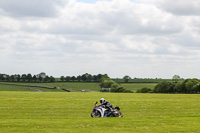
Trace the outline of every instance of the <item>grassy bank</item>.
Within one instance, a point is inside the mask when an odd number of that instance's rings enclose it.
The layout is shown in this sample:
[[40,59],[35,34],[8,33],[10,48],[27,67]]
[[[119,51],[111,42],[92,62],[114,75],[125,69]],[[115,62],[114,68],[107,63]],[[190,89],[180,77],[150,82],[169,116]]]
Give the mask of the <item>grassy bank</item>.
[[[52,133],[59,132],[57,133],[70,132],[138,132],[147,133],[151,132],[153,133],[157,132],[161,133],[174,132],[180,132],[185,133],[192,132],[196,133],[200,131],[200,112],[199,114],[200,106],[199,101],[200,103],[199,95],[180,95],[158,94],[124,94],[102,93],[66,93],[38,92],[40,93],[32,92],[2,92],[0,94],[0,132],[19,133],[26,132],[33,133],[37,132],[46,133]],[[114,105],[119,105],[124,115],[124,118],[108,118],[96,119],[89,117],[95,101],[97,101],[102,97],[104,97]]]
[[134,92],[135,92],[139,89],[141,89],[145,87],[152,89],[158,84],[156,83],[121,83],[120,85],[128,89],[133,91]]
[[[100,89],[99,83],[92,83],[74,82],[64,82],[46,83],[25,83],[7,82],[0,82],[0,91],[34,91],[37,89],[38,89],[44,92],[64,92],[63,88],[71,91],[72,92],[81,92],[82,90],[86,90],[86,92],[99,92],[101,88]],[[157,83],[121,83],[120,85],[126,88],[127,89],[131,90],[134,92],[136,92],[137,89],[141,89],[145,87],[147,87],[153,89]],[[55,87],[59,87],[61,89],[55,89],[57,90],[52,89]],[[43,87],[48,87],[46,88],[41,88]]]
[[[0,91],[34,91],[34,89],[38,89],[45,92],[63,92],[65,91],[61,89],[66,89],[71,91],[72,92],[81,92],[81,90],[85,90],[86,92],[90,92],[94,91],[99,92],[100,90],[99,84],[97,83],[91,83],[73,82],[64,82],[46,83],[25,83],[7,82],[0,82]],[[55,87],[60,88],[55,90],[54,90],[53,88]],[[43,87],[47,87],[48,88],[43,88]],[[33,89],[30,89],[31,88]]]

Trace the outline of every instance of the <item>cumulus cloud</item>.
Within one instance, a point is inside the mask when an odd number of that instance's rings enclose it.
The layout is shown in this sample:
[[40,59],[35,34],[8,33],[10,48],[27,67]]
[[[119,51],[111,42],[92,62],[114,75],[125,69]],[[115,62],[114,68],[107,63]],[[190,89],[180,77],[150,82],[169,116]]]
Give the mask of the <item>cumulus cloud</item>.
[[175,14],[180,15],[198,15],[199,17],[200,13],[200,1],[198,0],[194,0],[190,1],[186,0],[180,0],[172,1],[174,0],[169,0],[167,1],[163,1],[165,2],[161,3],[161,6],[166,10]]
[[23,16],[30,17],[46,17],[55,16],[56,14],[56,10],[57,6],[62,6],[62,5],[67,3],[68,0],[41,0],[15,0],[13,3],[13,0],[1,0],[0,7],[6,14],[16,17],[25,17]]
[[[179,32],[183,27],[181,19],[176,19],[173,15],[165,13],[154,6],[143,4],[134,3],[130,1],[126,0],[127,1],[121,1],[115,0],[111,2],[99,2],[93,5],[89,4],[79,3],[75,3],[66,5],[61,11],[60,18],[55,20],[50,23],[48,31],[49,30],[52,32],[63,34],[69,34],[73,33],[82,34],[103,34],[113,32],[120,34],[153,34],[151,35],[167,34]],[[100,28],[98,30],[94,30],[96,26]]]
[[195,15],[199,16],[200,14],[200,1],[198,0],[189,0],[191,1],[185,0],[175,0],[177,1],[171,0],[161,0],[163,1],[157,0],[140,0],[143,2],[151,2],[156,5],[160,8],[169,12],[176,15],[181,15],[186,16],[191,15]]
[[[165,0],[161,1],[155,0],[136,0],[138,1],[124,0],[100,1],[91,3],[79,2],[75,0],[36,0],[32,1],[26,0],[17,0],[14,2],[10,0],[2,0],[0,4],[0,53],[1,51],[0,61],[3,62],[2,69],[5,73],[32,73],[44,71],[56,76],[67,75],[75,75],[87,72],[94,74],[99,73],[107,73],[113,77],[124,76],[123,74],[130,74],[131,77],[171,77],[175,74],[182,74],[185,76],[189,76],[182,67],[183,66],[189,70],[191,62],[194,66],[200,65],[198,58],[199,54],[200,30],[199,28],[200,22],[197,11],[198,8],[192,7],[199,2],[195,0],[188,3],[188,1],[177,1]],[[195,10],[188,11],[185,5],[188,5]],[[176,70],[171,66],[177,66]],[[14,68],[13,64],[17,64]],[[175,4],[170,4],[171,1]]]

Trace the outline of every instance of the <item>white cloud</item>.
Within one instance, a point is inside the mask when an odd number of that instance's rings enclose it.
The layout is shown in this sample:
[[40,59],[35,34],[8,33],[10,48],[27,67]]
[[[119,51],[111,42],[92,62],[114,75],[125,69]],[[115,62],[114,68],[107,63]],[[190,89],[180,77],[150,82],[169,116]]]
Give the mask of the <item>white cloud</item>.
[[29,17],[33,17],[31,16],[38,17],[46,17],[55,16],[56,14],[56,10],[57,6],[60,6],[67,3],[68,0],[33,0],[14,0],[16,1],[10,0],[1,0],[0,7],[6,14],[16,17],[25,17],[23,16]]
[[181,15],[186,16],[191,15],[195,15],[199,16],[200,14],[200,1],[198,0],[174,0],[176,1],[172,0],[161,0],[163,1],[159,0],[139,0],[146,3],[147,2],[152,2],[150,3],[158,6],[158,7],[171,13],[177,15]]
[[[163,1],[151,0],[147,2],[146,0],[140,0],[132,2],[128,0],[123,0],[101,1],[91,4],[80,2],[73,0],[58,0],[28,1],[18,0],[14,2],[10,0],[3,0],[0,6],[0,53],[1,51],[0,61],[5,63],[1,68],[4,73],[37,73],[44,71],[52,75],[58,76],[65,75],[75,75],[87,72],[94,74],[99,73],[107,73],[112,77],[119,77],[125,76],[122,74],[128,74],[132,77],[136,76],[141,77],[157,77],[170,78],[175,74],[184,75],[189,77],[197,75],[192,73],[191,68],[195,72],[196,66],[200,64],[198,59],[199,55],[200,29],[199,30],[200,21],[195,6],[193,11],[188,11],[185,7],[189,2],[183,1],[181,5],[179,1],[175,1],[170,5],[169,1]],[[195,0],[188,4],[192,7],[199,2]],[[177,66],[176,70],[171,66]],[[187,69],[191,73],[186,73]]]
[[198,0],[194,0],[190,1],[186,0],[178,0],[174,1],[172,0],[168,0],[166,1],[165,1],[162,3],[161,4],[162,7],[166,10],[175,14],[180,15],[198,15],[199,17],[200,13],[200,1]]

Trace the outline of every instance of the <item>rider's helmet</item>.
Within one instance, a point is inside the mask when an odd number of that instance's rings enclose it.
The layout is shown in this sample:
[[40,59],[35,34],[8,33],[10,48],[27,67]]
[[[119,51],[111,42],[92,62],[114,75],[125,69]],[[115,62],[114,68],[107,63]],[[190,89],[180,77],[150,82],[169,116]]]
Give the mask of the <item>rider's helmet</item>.
[[102,104],[106,103],[106,101],[103,97],[102,99],[101,97],[100,102]]

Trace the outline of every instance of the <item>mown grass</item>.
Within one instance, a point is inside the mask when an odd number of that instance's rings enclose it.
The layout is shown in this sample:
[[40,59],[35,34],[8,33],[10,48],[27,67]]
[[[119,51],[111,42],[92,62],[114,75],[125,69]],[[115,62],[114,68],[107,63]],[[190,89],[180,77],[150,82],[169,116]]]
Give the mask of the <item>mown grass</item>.
[[131,91],[135,92],[139,89],[141,89],[145,87],[152,89],[158,84],[156,83],[121,83],[120,85],[126,88],[126,89],[133,90]]
[[17,86],[11,85],[4,85],[0,84],[0,91],[29,91],[29,89],[25,89],[28,87]]
[[[153,133],[182,132],[180,133],[200,132],[200,100],[199,95],[184,95],[176,94],[172,95],[168,94],[125,94],[103,93],[97,93],[93,92],[85,93],[76,93],[78,92],[71,93],[33,92],[0,92],[0,132],[4,133],[21,133],[26,132],[33,133],[37,132],[42,133],[53,133],[76,132],[118,132]],[[91,118],[90,116],[94,103],[102,97],[104,97],[114,105],[119,105],[124,115],[124,118]]]
[[[31,88],[38,89],[45,92],[61,92],[63,91],[62,88],[67,89],[73,92],[80,92],[83,90],[85,90],[87,92],[99,92],[101,88],[100,89],[99,83],[92,83],[74,82],[64,82],[46,83],[25,83],[7,82],[0,82],[1,83],[0,86],[0,91],[35,91],[30,89]],[[136,90],[141,89],[145,87],[147,87],[153,89],[156,85],[158,83],[120,83],[122,84],[119,84],[127,89],[131,90],[134,92],[136,92]],[[45,89],[40,87],[49,87],[51,88],[58,87],[61,88],[56,90],[52,89]],[[29,86],[39,86],[37,87],[27,87]],[[18,85],[23,85],[21,86],[16,86]],[[7,85],[8,84],[10,85]]]
[[9,83],[11,82],[7,83],[7,82],[5,83],[1,82],[0,85],[0,91],[35,91],[39,90],[45,92],[63,92],[63,90],[59,89],[55,90],[52,86],[52,89],[48,89],[42,88],[38,86],[39,87],[32,87],[28,86],[31,84],[24,85],[26,84],[20,83]]
[[[8,82],[0,82],[1,83],[0,86],[0,91],[34,91],[29,88],[32,88],[41,90],[45,92],[59,92],[63,91],[62,89],[66,89],[71,91],[74,92],[82,92],[80,91],[85,90],[87,92],[93,92],[91,91],[99,92],[101,88],[100,89],[99,83],[92,83],[74,82],[64,82],[46,83],[26,83]],[[56,89],[57,90],[51,89],[45,89],[40,87],[47,87],[51,88],[58,87],[61,89]],[[39,86],[37,87],[28,87],[30,86]],[[16,86],[18,85],[23,85],[21,86]],[[10,85],[5,85],[8,84]]]
[[[84,90],[87,92],[91,92],[96,91],[94,92],[99,92],[101,88],[100,89],[99,83],[81,82],[63,82],[45,83],[35,83],[9,82],[0,82],[0,91],[33,91],[36,89],[38,89],[45,92],[61,92],[65,91],[61,89],[66,89],[71,91],[74,92],[81,92],[79,91]],[[122,79],[116,78],[118,79],[112,79],[115,81],[119,83],[121,83],[122,86],[135,92],[137,91],[135,90],[141,89],[145,87],[153,89],[157,83],[158,82],[167,81],[171,82],[173,80],[169,79],[131,79],[129,82],[131,83],[124,83],[124,80]],[[56,90],[50,89],[45,89],[41,87],[47,87],[51,88],[58,87],[61,88]],[[56,78],[56,81],[60,81],[59,78]],[[35,87],[29,87],[31,86],[37,86]],[[21,86],[16,86],[18,85],[23,85]],[[10,84],[11,85],[6,85],[6,84]],[[182,78],[181,81],[183,80]]]

